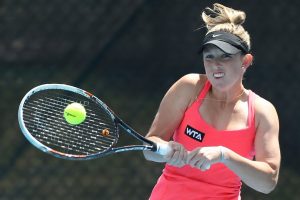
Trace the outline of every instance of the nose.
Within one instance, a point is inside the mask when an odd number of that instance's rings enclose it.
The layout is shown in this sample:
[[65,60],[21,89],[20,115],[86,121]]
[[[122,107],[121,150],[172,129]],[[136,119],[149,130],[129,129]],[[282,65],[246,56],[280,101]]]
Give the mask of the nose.
[[221,67],[222,65],[222,61],[221,63],[220,59],[216,58],[215,60],[214,58],[213,65],[213,66],[217,67]]

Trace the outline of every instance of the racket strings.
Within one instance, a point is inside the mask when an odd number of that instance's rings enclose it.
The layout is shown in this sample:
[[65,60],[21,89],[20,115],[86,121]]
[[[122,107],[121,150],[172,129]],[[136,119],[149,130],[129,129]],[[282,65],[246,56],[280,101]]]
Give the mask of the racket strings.
[[[25,124],[28,129],[37,140],[59,152],[69,154],[79,154],[86,155],[98,153],[106,150],[112,146],[118,140],[117,128],[114,122],[108,113],[99,108],[99,105],[92,101],[78,94],[76,95],[71,92],[62,92],[55,90],[48,91],[41,91],[35,94],[25,102],[24,107],[23,116]],[[67,123],[63,117],[63,113],[66,106],[73,102],[77,102],[82,104],[86,108],[87,116],[85,120],[82,124],[74,126]],[[104,129],[109,130],[109,135],[105,136],[101,134]]]
[[[30,110],[30,114],[28,116],[28,117],[32,117],[30,115],[36,116],[38,120],[36,121],[37,125],[43,126],[47,123],[51,123],[49,125],[49,129],[54,129],[51,127],[58,126],[55,128],[59,128],[65,131],[70,132],[74,131],[74,126],[69,127],[69,129],[65,130],[58,119],[60,119],[61,115],[61,114],[57,112],[53,112],[53,109],[47,109],[46,107],[47,113],[45,113],[43,107],[44,109],[45,105],[40,104],[39,105],[37,101],[32,103],[27,103],[29,104],[33,107],[35,106],[40,108],[34,111],[37,111],[33,114]],[[91,117],[90,122],[95,124],[93,124],[94,127],[97,127],[101,129],[107,128],[108,126],[107,124],[99,122],[102,119],[95,117]],[[90,130],[91,126],[87,123],[88,124],[83,124],[80,129],[78,129],[79,132],[84,131],[91,131],[91,132],[95,134],[99,133],[96,130],[92,129]],[[103,142],[107,140],[110,144],[111,140],[115,140],[110,136],[103,138]],[[79,134],[76,132],[73,133],[74,136],[78,135],[78,138],[82,139],[82,134]],[[93,110],[88,110],[88,114],[89,112],[91,116],[97,116],[91,111]],[[91,137],[91,138],[96,139],[96,137],[92,136]],[[24,112],[24,116],[28,113]],[[27,111],[27,108],[23,109]],[[100,125],[96,124],[96,123],[102,124]],[[115,127],[111,127],[109,128],[113,128]],[[88,137],[87,140],[89,139]]]
[[[102,150],[98,147],[99,145],[104,146],[110,146],[111,142],[113,142],[113,138],[106,138],[102,140],[104,141],[98,141],[97,138],[92,133],[90,137],[83,137],[83,135],[82,131],[89,131],[88,129],[84,130],[85,129],[74,130],[73,126],[71,128],[66,130],[66,129],[58,123],[55,124],[55,126],[56,130],[50,126],[54,126],[54,124],[48,126],[50,127],[43,127],[45,123],[48,123],[48,121],[41,119],[37,121],[34,122],[37,124],[33,125],[32,123],[27,123],[29,128],[34,132],[35,137],[40,139],[40,141],[46,142],[48,145],[51,144],[58,146],[54,143],[49,141],[49,140],[57,142],[59,144],[63,144],[69,146],[64,148],[68,148],[73,151],[72,147],[74,147],[76,152],[76,147],[79,146],[83,146],[90,147],[91,145],[95,146],[95,150]],[[76,145],[68,143],[70,142],[68,141],[73,141],[77,143]],[[39,133],[37,130],[42,129],[46,132],[43,132]],[[98,133],[94,130],[92,130],[93,133],[96,134]],[[55,118],[52,122],[58,122]],[[86,143],[82,143],[82,140],[85,140]],[[62,133],[67,131],[68,134]]]
[[[79,147],[80,152],[84,149],[89,148],[93,145],[96,146],[94,150],[99,151],[98,145],[90,141],[92,140],[96,142],[97,142],[97,137],[90,135],[90,137],[84,137],[81,135],[85,134],[81,132],[86,131],[90,131],[81,129],[76,130],[76,128],[72,127],[65,129],[56,119],[52,120],[50,118],[50,123],[48,127],[44,127],[45,124],[48,123],[49,119],[48,117],[47,120],[42,120],[38,121],[38,124],[44,131],[41,136],[41,140],[46,140],[49,144],[49,140],[52,136],[52,141],[57,142],[58,145],[69,150],[73,150],[74,148]],[[100,146],[106,146],[111,144],[107,143],[106,145],[107,141],[105,139],[104,144],[102,141]],[[68,144],[73,141],[77,143],[75,144]],[[52,112],[50,116],[54,116]],[[92,132],[96,132],[93,129]],[[56,144],[55,142],[54,145]]]

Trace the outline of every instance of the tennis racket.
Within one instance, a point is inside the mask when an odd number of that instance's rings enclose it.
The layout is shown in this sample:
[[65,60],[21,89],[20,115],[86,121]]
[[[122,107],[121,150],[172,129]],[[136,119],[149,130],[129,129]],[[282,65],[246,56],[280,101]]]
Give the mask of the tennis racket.
[[[157,153],[161,155],[167,155],[171,150],[168,145],[159,145],[147,139],[135,131],[125,123],[103,102],[92,94],[81,89],[72,86],[61,84],[44,84],[31,89],[24,97],[19,105],[18,116],[19,125],[21,130],[30,143],[42,151],[59,158],[71,160],[87,160],[105,156],[116,153],[135,150],[149,150]],[[64,117],[64,109],[73,102],[79,103],[85,108],[86,114],[86,118],[82,123],[75,125],[68,123]],[[141,145],[116,146],[119,138],[120,128],[124,129],[126,133],[140,141]]]

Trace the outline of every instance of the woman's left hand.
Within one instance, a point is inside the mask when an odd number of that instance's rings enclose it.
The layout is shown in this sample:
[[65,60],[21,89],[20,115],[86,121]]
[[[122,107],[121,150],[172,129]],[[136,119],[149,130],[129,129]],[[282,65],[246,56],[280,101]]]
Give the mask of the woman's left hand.
[[205,171],[209,169],[211,165],[217,163],[217,162],[221,162],[222,158],[222,152],[221,148],[224,148],[219,146],[215,146],[213,147],[200,147],[193,150],[189,152],[187,157],[186,164],[190,165],[192,167],[200,169],[200,170]]

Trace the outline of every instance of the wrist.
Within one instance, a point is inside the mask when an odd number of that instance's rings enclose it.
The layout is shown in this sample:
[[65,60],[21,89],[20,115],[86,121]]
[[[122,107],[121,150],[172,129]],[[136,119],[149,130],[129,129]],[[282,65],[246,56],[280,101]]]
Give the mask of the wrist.
[[220,146],[219,145],[220,155],[220,162],[223,163],[227,160],[228,160],[227,149],[226,147]]

